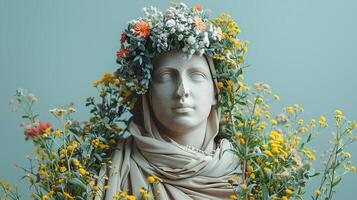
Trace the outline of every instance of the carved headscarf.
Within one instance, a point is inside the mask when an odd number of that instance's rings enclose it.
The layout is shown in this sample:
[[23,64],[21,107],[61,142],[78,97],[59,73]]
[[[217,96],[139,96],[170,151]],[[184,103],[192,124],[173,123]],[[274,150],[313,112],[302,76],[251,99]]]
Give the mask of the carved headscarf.
[[[150,192],[154,199],[167,200],[167,199],[184,200],[192,200],[227,199],[234,192],[227,180],[241,173],[239,165],[238,159],[232,152],[228,151],[231,147],[229,141],[225,139],[221,140],[216,146],[214,139],[217,134],[219,129],[220,113],[216,107],[212,106],[208,117],[205,137],[201,151],[196,151],[181,145],[172,140],[168,141],[163,139],[157,128],[149,103],[147,95],[142,95],[142,106],[143,124],[141,125],[131,121],[128,127],[131,135],[122,142],[118,144],[118,149],[114,154],[112,163],[120,167],[101,170],[100,176],[108,175],[108,181],[109,189],[97,196],[96,199],[113,199],[113,195],[126,191],[130,194],[140,197],[141,195],[139,191],[142,187],[146,188],[150,188]],[[145,178],[151,175],[157,176],[164,181],[159,182],[150,187]],[[213,63],[211,59],[206,57],[208,63],[213,77],[215,77]],[[101,189],[105,183],[101,182]]]

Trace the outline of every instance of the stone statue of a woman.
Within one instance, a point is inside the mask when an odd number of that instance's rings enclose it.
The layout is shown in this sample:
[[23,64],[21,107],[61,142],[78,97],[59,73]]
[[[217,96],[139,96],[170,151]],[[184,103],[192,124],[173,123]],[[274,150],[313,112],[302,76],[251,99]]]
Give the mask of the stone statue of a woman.
[[[193,200],[228,199],[234,192],[228,180],[240,174],[239,159],[229,150],[231,146],[228,140],[224,139],[214,142],[219,130],[220,111],[216,103],[220,101],[220,93],[216,73],[221,71],[226,72],[232,69],[239,69],[239,59],[242,55],[242,46],[234,35],[239,31],[235,26],[235,22],[227,21],[224,17],[215,22],[210,21],[207,14],[199,5],[191,8],[182,3],[174,5],[162,13],[153,7],[144,9],[145,16],[129,22],[128,28],[124,31],[121,37],[121,48],[117,54],[120,67],[119,74],[137,94],[139,99],[135,106],[132,119],[128,125],[130,136],[118,144],[117,149],[113,154],[112,165],[118,167],[101,168],[100,177],[107,177],[107,181],[102,181],[98,184],[102,189],[96,199],[112,199],[119,196],[123,191],[138,197],[147,194],[155,199],[168,200]],[[230,78],[225,75],[219,74],[222,79],[226,81]],[[227,31],[228,34],[224,40],[222,30]]]
[[226,139],[215,144],[214,139],[218,132],[219,118],[219,113],[215,105],[218,99],[218,90],[215,86],[212,76],[214,69],[213,63],[209,57],[205,56],[194,55],[187,60],[182,52],[173,50],[162,54],[155,60],[152,81],[149,92],[142,96],[142,102],[140,110],[129,125],[131,136],[123,142],[119,144],[113,158],[113,164],[119,167],[110,169],[108,183],[109,187],[105,195],[105,199],[112,199],[114,195],[124,191],[140,197],[140,188],[148,188],[147,176],[157,176],[160,180],[151,189],[152,196],[156,196],[160,199],[194,200],[221,199],[228,199],[233,190],[229,186],[228,179],[233,177],[239,173],[238,161],[235,155],[226,150],[230,148],[229,143]]

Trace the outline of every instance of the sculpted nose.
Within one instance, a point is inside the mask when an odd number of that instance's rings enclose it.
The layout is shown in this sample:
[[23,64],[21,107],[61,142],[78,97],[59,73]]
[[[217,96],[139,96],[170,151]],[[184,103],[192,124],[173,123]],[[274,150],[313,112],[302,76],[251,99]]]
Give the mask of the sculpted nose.
[[188,97],[189,93],[188,87],[187,86],[181,78],[179,81],[179,82],[176,92],[175,92],[177,97]]

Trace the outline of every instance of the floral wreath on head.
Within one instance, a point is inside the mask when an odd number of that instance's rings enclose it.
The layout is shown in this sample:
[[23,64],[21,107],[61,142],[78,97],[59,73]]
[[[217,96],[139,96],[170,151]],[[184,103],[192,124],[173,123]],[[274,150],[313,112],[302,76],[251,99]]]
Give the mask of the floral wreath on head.
[[[237,77],[242,73],[242,69],[245,68],[243,55],[247,50],[247,41],[240,41],[237,37],[240,32],[240,30],[228,14],[222,14],[217,18],[210,21],[208,12],[200,6],[189,7],[183,3],[174,3],[164,12],[159,11],[156,7],[143,8],[144,16],[137,19],[129,21],[128,26],[123,32],[120,39],[121,46],[117,53],[117,63],[120,65],[115,75],[124,83],[126,91],[129,91],[130,95],[123,95],[134,97],[129,103],[131,104],[137,100],[136,96],[147,93],[149,87],[153,65],[153,59],[161,53],[176,49],[182,50],[189,59],[193,54],[206,55],[213,58],[215,69],[216,79],[218,80],[217,87],[233,88],[235,84],[238,85]],[[221,98],[227,96],[226,90],[220,90],[220,94]]]

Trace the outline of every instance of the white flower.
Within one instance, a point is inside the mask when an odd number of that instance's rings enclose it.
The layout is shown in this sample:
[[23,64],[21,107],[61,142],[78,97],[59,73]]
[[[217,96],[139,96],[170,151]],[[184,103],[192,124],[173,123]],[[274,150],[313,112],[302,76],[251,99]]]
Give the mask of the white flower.
[[191,36],[189,36],[187,40],[188,44],[192,45],[195,44],[196,40],[195,37]]
[[175,20],[171,19],[166,22],[166,26],[170,28],[175,26],[176,24]]
[[182,24],[177,24],[177,29],[179,32],[183,32],[185,30],[185,26]]
[[178,35],[178,40],[181,41],[183,39],[183,35],[181,34]]
[[202,32],[201,31],[198,27],[195,27],[194,30],[195,34],[198,35]]
[[188,48],[187,47],[183,47],[182,50],[184,53],[188,51]]
[[30,101],[34,102],[37,101],[37,97],[33,94],[32,93],[28,93],[27,95],[27,99]]
[[208,47],[210,43],[209,42],[208,33],[206,32],[204,32],[203,42],[206,47]]

